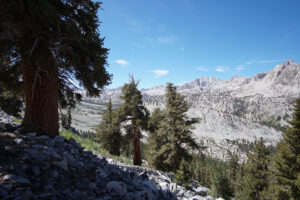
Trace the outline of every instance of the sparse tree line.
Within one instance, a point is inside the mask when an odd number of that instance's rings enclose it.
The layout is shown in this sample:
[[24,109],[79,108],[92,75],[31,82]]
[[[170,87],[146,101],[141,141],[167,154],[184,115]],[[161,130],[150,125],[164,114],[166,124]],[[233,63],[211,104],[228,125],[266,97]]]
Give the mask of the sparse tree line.
[[112,104],[110,100],[107,105],[107,110],[102,117],[101,122],[97,129],[95,139],[101,143],[112,155],[120,155],[120,153],[127,155],[133,155],[133,164],[138,165],[142,165],[142,152],[141,147],[142,131],[148,132],[148,141],[145,147],[145,156],[150,166],[160,170],[176,172],[180,167],[182,161],[190,161],[192,157],[191,154],[192,150],[200,150],[200,145],[196,143],[191,131],[193,124],[197,123],[200,119],[189,119],[186,114],[189,107],[183,96],[176,91],[176,87],[172,84],[168,82],[166,89],[166,109],[163,110],[157,109],[150,115],[149,111],[144,107],[141,92],[137,89],[138,83],[131,77],[130,83],[125,84],[122,90],[122,94],[120,98],[124,103],[118,108],[112,111]]
[[[200,184],[211,188],[213,195],[222,197],[226,199],[255,200],[271,200],[275,199],[280,200],[286,199],[295,200],[300,200],[300,98],[296,100],[293,119],[290,123],[291,126],[283,133],[283,138],[276,148],[271,146],[267,147],[264,140],[260,139],[252,145],[252,149],[248,154],[248,159],[246,163],[239,163],[239,159],[237,155],[229,151],[228,154],[228,161],[226,162],[203,155],[201,151],[204,147],[196,142],[192,135],[193,124],[199,122],[199,119],[191,119],[187,117],[186,113],[189,107],[183,96],[177,92],[175,87],[171,83],[167,84],[165,96],[166,100],[166,107],[164,110],[156,109],[150,114],[143,105],[141,93],[137,88],[137,84],[132,77],[132,81],[123,87],[121,98],[124,102],[119,109],[112,110],[111,100],[107,105],[107,112],[105,113],[97,130],[96,138],[111,154],[116,155],[124,154],[128,156],[133,155],[134,159],[134,164],[141,164],[141,150],[140,144],[136,144],[142,137],[141,130],[147,131],[148,135],[147,143],[142,147],[145,154],[143,158],[146,159],[150,167],[164,171],[175,173],[175,179],[182,185],[189,187],[191,180],[197,180]],[[122,129],[126,134],[122,134]]]
[[295,102],[293,118],[290,122],[290,125],[283,134],[283,138],[275,148],[266,146],[263,139],[256,141],[253,148],[248,155],[247,163],[239,164],[238,156],[228,151],[228,161],[226,162],[204,156],[194,156],[193,162],[190,166],[192,173],[192,178],[199,181],[200,184],[207,186],[211,188],[215,196],[221,196],[226,199],[253,200],[300,200],[300,97]]

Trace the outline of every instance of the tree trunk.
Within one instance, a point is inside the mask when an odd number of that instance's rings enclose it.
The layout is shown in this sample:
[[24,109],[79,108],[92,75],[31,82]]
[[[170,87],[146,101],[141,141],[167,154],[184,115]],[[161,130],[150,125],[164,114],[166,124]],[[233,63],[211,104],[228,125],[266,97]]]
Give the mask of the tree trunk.
[[133,164],[136,165],[141,166],[142,163],[141,159],[141,155],[140,140],[140,133],[139,133],[135,135],[134,140],[134,159]]
[[57,69],[54,65],[53,56],[50,50],[47,45],[41,42],[37,43],[36,39],[34,44],[32,41],[31,44],[24,48],[32,51],[22,51],[25,52],[22,56],[21,64],[23,76],[26,104],[25,114],[24,119],[22,125],[22,131],[24,132],[33,131],[39,134],[45,134],[51,137],[54,137],[59,134],[58,115],[58,74]]

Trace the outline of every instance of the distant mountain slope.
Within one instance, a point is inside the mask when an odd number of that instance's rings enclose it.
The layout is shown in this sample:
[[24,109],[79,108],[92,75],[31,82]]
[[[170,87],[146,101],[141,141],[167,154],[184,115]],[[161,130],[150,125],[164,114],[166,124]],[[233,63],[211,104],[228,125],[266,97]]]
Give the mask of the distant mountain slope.
[[[218,157],[224,158],[228,149],[239,152],[241,145],[246,145],[247,141],[253,142],[260,137],[264,137],[268,144],[274,144],[281,138],[281,131],[286,124],[286,121],[291,117],[293,103],[300,93],[300,65],[292,61],[286,61],[285,63],[276,66],[272,71],[258,74],[250,78],[236,76],[229,80],[222,80],[211,77],[202,77],[178,87],[178,91],[186,96],[186,100],[190,103],[191,108],[187,114],[192,117],[199,117],[202,119],[200,123],[196,125],[193,131],[198,139],[204,140],[208,147],[207,151]],[[150,111],[157,107],[164,107],[164,86],[159,86],[148,89],[142,89],[145,104]],[[104,91],[100,98],[92,98],[84,97],[83,105],[89,104],[91,107],[96,102],[94,110],[98,110],[97,106],[111,99],[116,106],[122,102],[118,99],[121,94],[121,88]],[[241,151],[240,155],[245,155]]]

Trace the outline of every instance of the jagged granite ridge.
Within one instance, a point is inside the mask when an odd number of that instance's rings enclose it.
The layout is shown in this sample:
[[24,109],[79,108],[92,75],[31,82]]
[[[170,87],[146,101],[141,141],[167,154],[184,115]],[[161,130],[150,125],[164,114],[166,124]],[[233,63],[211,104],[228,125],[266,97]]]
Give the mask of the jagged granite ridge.
[[[200,123],[196,125],[193,131],[196,137],[204,141],[207,147],[207,153],[220,158],[225,159],[228,150],[238,153],[244,158],[246,154],[240,151],[238,145],[229,141],[232,141],[241,143],[247,141],[252,142],[262,137],[266,140],[267,144],[276,144],[280,139],[283,128],[287,123],[292,113],[293,102],[300,94],[300,65],[290,60],[278,65],[269,72],[257,74],[252,77],[243,77],[235,76],[229,80],[221,80],[211,77],[202,77],[191,82],[178,87],[178,91],[186,96],[191,108],[187,114],[191,117],[199,117],[202,119]],[[100,120],[100,115],[94,111],[99,109],[99,105],[105,106],[105,102],[110,98],[115,106],[121,103],[119,97],[121,94],[121,88],[111,90],[105,90],[99,98],[91,98],[84,96],[82,104],[78,106],[74,116],[79,113],[78,121],[83,120],[87,123],[91,125],[88,130],[93,130]],[[164,108],[164,86],[158,86],[148,89],[141,89],[146,107],[151,111],[158,107]],[[79,121],[77,128],[83,127]],[[86,116],[82,119],[82,114]]]

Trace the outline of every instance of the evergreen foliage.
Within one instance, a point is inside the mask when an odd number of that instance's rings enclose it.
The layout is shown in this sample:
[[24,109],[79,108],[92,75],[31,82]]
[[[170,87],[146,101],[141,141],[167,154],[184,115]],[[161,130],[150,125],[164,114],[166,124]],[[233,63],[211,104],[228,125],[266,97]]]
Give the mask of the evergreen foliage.
[[190,170],[189,167],[189,163],[184,159],[182,159],[178,170],[176,172],[175,177],[175,181],[180,184],[180,185],[185,187],[188,188],[191,182],[192,175]]
[[120,127],[119,116],[117,111],[112,111],[112,106],[111,99],[107,104],[107,110],[103,115],[100,123],[96,131],[96,136],[95,140],[101,143],[104,149],[105,148],[111,155],[115,155],[119,156],[120,154],[120,146],[122,138]]
[[233,193],[234,193],[233,189],[231,186],[230,181],[226,173],[226,170],[220,166],[216,166],[213,168],[213,172],[211,178],[211,186],[214,196],[218,197],[222,197],[226,200],[232,199],[230,198],[233,197]]
[[160,141],[162,144],[156,154],[155,157],[159,162],[163,163],[163,170],[172,171],[176,174],[176,171],[179,167],[180,163],[183,158],[190,162],[192,158],[191,153],[194,150],[200,150],[200,146],[196,142],[192,135],[193,124],[199,122],[199,119],[194,118],[190,119],[187,116],[186,112],[188,111],[189,107],[183,96],[176,91],[176,87],[172,84],[168,83],[166,87],[166,107],[164,120],[162,120],[158,128],[157,133],[162,140]]
[[165,119],[165,113],[161,109],[157,108],[152,113],[150,118],[148,122],[148,129],[149,135],[148,133],[147,148],[147,155],[146,155],[149,166],[154,167],[152,168],[164,170],[164,166],[163,162],[160,162],[164,159],[157,155],[157,153],[160,149],[162,145],[166,143],[167,139],[166,135],[162,134],[159,131],[161,127],[160,127],[162,123]]
[[270,176],[269,169],[270,162],[269,155],[270,153],[266,147],[264,143],[264,140],[261,138],[256,144],[254,148],[253,152],[248,155],[248,160],[245,166],[245,169],[243,179],[242,178],[241,196],[243,200],[256,200],[265,199],[267,194],[268,189],[270,184],[269,181],[269,174]]
[[67,110],[67,114],[61,113],[61,126],[65,129],[67,130],[71,128],[72,119],[71,112],[71,106],[69,106]]
[[[8,91],[3,88],[2,89],[0,85],[0,108],[5,112],[10,115],[20,118],[19,112],[23,111],[22,110],[23,102],[22,96],[13,91]],[[0,77],[0,82],[2,81]],[[1,82],[0,84],[1,86]]]
[[72,120],[71,110],[71,106],[69,106],[67,112],[67,121],[66,128],[69,129],[71,128]]
[[61,122],[61,126],[65,129],[68,130],[67,127],[67,115],[62,113],[61,112],[60,118]]
[[239,166],[239,171],[238,171],[236,179],[236,183],[233,188],[234,189],[234,193],[235,199],[240,200],[242,200],[244,196],[243,191],[244,184],[243,186],[242,182],[245,172],[245,165],[244,163]]
[[0,74],[0,87],[4,87],[6,91],[16,92],[19,95],[24,95],[26,101],[25,114],[22,126],[25,131],[35,131],[39,133],[44,133],[53,137],[58,134],[58,101],[63,108],[68,105],[72,106],[81,99],[79,94],[74,93],[76,86],[70,81],[76,79],[80,85],[86,88],[88,95],[97,96],[105,85],[110,83],[111,76],[106,70],[108,49],[102,47],[104,39],[100,38],[99,29],[99,21],[96,15],[102,2],[70,0],[68,1],[61,0],[41,1],[25,0],[21,1],[17,0],[1,1],[0,8],[0,65],[1,69]]
[[147,122],[149,118],[149,113],[145,106],[143,105],[142,96],[141,92],[137,89],[138,84],[131,75],[131,81],[123,86],[122,91],[122,96],[119,98],[123,100],[123,103],[119,109],[120,115],[120,122],[122,122],[126,131],[126,136],[125,134],[124,140],[127,144],[132,142],[133,146],[133,157],[134,165],[142,165],[141,150],[141,141],[140,141],[142,137],[141,130],[147,130]]
[[240,179],[238,179],[240,167],[239,162],[238,164],[239,159],[237,154],[233,153],[230,151],[227,152],[228,156],[228,168],[227,172],[229,180],[230,180],[230,184],[231,186],[234,190],[235,191],[237,187],[238,187],[240,183],[239,182]]
[[193,155],[193,158],[191,164],[192,171],[192,175],[193,179],[197,180],[200,184],[201,185],[208,187],[212,186],[211,185],[211,176],[213,168],[216,166],[222,165],[225,170],[225,163],[220,160],[216,159],[203,155]]
[[274,174],[277,180],[278,187],[277,188],[277,199],[284,199],[282,198],[296,200],[300,199],[300,98],[298,98],[295,103],[293,117],[289,123],[290,125],[284,133],[283,138],[281,142],[278,146],[277,155],[275,161],[274,170]]

